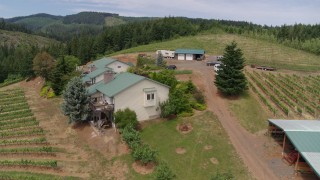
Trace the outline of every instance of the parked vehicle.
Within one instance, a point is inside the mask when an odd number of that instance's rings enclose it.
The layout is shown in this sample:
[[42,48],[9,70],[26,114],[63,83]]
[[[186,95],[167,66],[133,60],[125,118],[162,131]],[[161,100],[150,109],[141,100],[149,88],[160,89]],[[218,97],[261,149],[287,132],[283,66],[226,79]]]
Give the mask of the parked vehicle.
[[215,64],[214,67],[215,74],[217,75],[219,70],[221,69],[221,64]]
[[166,68],[166,69],[173,70],[177,69],[176,65],[168,65]]
[[217,64],[221,64],[221,62],[214,61],[210,61],[205,64],[208,66],[213,66]]

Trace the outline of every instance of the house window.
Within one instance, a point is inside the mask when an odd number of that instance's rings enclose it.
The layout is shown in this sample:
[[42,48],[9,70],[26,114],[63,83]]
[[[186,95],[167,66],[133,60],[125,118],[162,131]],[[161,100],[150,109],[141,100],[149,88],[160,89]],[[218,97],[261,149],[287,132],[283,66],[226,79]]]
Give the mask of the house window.
[[121,68],[121,66],[118,66],[118,68]]
[[96,78],[92,78],[91,80],[93,85],[94,84],[96,83]]
[[155,96],[154,97],[154,93],[147,93],[147,101],[153,101]]
[[144,95],[145,93],[144,100],[144,105],[145,107],[154,106],[156,105],[156,89],[154,88],[147,88],[145,89],[144,90]]

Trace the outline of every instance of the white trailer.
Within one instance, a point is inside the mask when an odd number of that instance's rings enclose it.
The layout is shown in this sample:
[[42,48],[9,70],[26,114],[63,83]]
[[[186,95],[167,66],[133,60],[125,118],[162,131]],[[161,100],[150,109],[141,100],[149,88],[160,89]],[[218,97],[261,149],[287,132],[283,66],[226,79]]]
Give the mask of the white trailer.
[[157,56],[160,52],[164,58],[174,58],[175,56],[175,51],[165,50],[157,50],[156,52]]

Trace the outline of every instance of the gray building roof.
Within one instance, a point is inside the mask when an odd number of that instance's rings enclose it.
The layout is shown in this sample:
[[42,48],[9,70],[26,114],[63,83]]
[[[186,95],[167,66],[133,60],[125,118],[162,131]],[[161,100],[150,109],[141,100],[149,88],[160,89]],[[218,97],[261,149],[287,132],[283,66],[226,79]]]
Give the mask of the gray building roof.
[[205,50],[201,49],[176,49],[175,52],[175,54],[199,54],[201,55],[205,54]]
[[306,161],[313,169],[320,178],[320,120],[270,120],[269,118],[269,122],[282,129],[295,147]]

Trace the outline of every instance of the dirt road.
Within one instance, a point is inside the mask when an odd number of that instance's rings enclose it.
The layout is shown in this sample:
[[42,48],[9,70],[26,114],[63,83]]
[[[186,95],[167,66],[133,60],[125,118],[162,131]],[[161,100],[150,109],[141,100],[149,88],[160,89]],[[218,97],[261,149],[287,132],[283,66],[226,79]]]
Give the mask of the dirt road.
[[184,69],[189,69],[193,71],[192,78],[193,82],[200,88],[204,90],[207,100],[208,110],[213,111],[218,117],[221,123],[225,129],[229,136],[231,141],[235,148],[237,152],[247,166],[251,174],[257,179],[279,179],[270,168],[265,160],[261,157],[261,153],[264,150],[263,145],[263,140],[258,136],[249,133],[240,125],[238,120],[232,115],[228,109],[228,105],[225,99],[219,95],[217,89],[213,83],[215,77],[214,72],[212,66],[206,66],[204,62],[192,61],[188,62],[184,61],[168,61],[168,64],[176,64],[179,70]]

